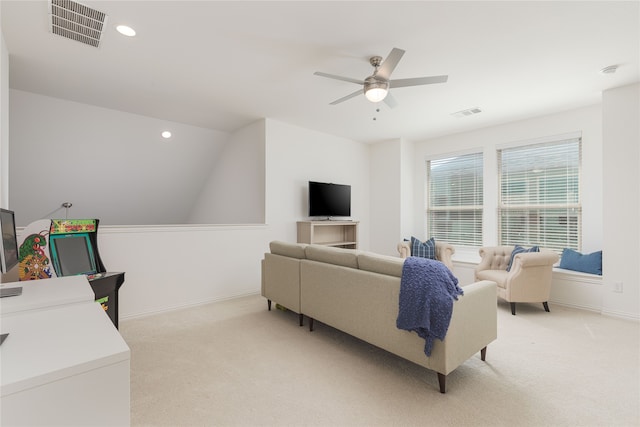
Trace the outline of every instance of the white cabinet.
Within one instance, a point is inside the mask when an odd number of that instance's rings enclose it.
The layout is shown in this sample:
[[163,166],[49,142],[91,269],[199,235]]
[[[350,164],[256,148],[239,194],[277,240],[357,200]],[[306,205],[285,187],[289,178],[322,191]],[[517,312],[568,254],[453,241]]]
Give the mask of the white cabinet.
[[350,249],[358,249],[358,221],[335,221],[327,220],[325,221],[301,221],[297,223],[297,239],[298,243],[318,244],[321,245],[339,247]]
[[73,276],[53,279],[19,283],[23,288],[23,295],[2,298],[0,332],[9,334],[0,347],[1,395],[0,425],[13,426],[53,425],[78,426],[98,425],[109,426],[126,426],[130,424],[130,350],[101,306],[94,301],[93,291],[84,276]]

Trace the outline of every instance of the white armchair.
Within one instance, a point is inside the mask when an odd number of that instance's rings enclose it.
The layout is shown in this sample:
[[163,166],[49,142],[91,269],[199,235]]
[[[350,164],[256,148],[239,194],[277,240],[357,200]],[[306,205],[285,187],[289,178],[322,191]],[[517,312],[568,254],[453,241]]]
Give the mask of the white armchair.
[[[449,270],[453,271],[453,267],[452,256],[455,252],[455,248],[451,245],[444,242],[436,241],[436,259],[440,261],[446,265],[449,269]],[[411,256],[411,241],[403,241],[397,244],[397,249],[402,259],[406,258]]]
[[484,247],[479,250],[481,261],[475,269],[475,280],[489,280],[497,283],[498,297],[510,302],[512,315],[516,315],[516,302],[538,303],[542,302],[545,311],[549,312],[548,301],[550,293],[553,265],[559,260],[559,256],[554,252],[542,250],[540,252],[520,253],[515,256],[510,271],[506,271],[514,246],[499,246],[495,247]]

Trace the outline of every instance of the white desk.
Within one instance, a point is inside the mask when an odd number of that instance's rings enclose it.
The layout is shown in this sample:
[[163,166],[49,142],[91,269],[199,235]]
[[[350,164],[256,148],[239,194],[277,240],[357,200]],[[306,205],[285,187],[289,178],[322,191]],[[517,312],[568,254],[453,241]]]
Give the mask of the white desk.
[[[86,278],[69,277],[54,279],[58,283],[49,283],[69,291],[69,295],[53,299],[55,306],[47,307],[39,303],[44,294],[55,287],[34,287],[30,293],[25,286],[22,296],[3,298],[0,331],[11,333],[0,347],[0,370],[1,374],[0,401],[0,424],[4,426],[23,425],[91,425],[128,426],[130,422],[130,350],[107,315],[98,303],[93,302],[93,293]],[[79,291],[76,295],[71,289],[80,284]],[[30,287],[38,282],[23,282]],[[87,301],[87,288],[91,296]]]
[[0,298],[0,315],[4,316],[13,313],[32,310],[36,310],[83,302],[91,302],[96,299],[87,279],[84,275],[19,282],[7,283],[0,285],[0,287],[5,288],[19,286],[23,288],[21,296]]

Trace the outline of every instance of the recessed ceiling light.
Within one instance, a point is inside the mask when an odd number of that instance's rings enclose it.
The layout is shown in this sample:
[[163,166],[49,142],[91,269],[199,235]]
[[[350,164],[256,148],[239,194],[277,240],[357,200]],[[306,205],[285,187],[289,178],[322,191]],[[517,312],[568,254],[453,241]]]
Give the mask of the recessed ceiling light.
[[172,134],[170,131],[163,131],[161,134],[162,137],[166,139],[167,139],[171,138]]
[[117,27],[116,25],[116,30],[123,35],[130,37],[132,37],[136,35],[136,33],[134,29],[128,26],[124,25],[118,25]]
[[601,73],[604,74],[613,74],[617,71],[618,65],[610,65],[600,70]]

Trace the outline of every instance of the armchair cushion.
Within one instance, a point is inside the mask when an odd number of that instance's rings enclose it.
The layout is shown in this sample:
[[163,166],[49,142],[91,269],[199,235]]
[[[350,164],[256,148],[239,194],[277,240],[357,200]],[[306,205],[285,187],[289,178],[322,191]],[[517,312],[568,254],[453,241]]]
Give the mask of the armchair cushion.
[[498,287],[503,289],[506,287],[507,279],[509,272],[503,269],[504,270],[484,270],[476,272],[475,276],[479,280],[487,280],[492,281],[496,283]]
[[421,257],[436,260],[436,247],[435,240],[433,237],[426,241],[427,242],[422,242],[418,239],[412,236],[411,239],[411,255],[415,257]]
[[506,270],[507,272],[511,271],[511,266],[512,268],[514,258],[517,254],[522,253],[539,252],[539,248],[538,246],[534,246],[528,249],[518,245],[516,245],[513,250],[507,267]]
[[602,275],[602,251],[594,252],[590,254],[584,254],[568,248],[564,248],[559,267],[565,269],[587,273],[593,274]]

